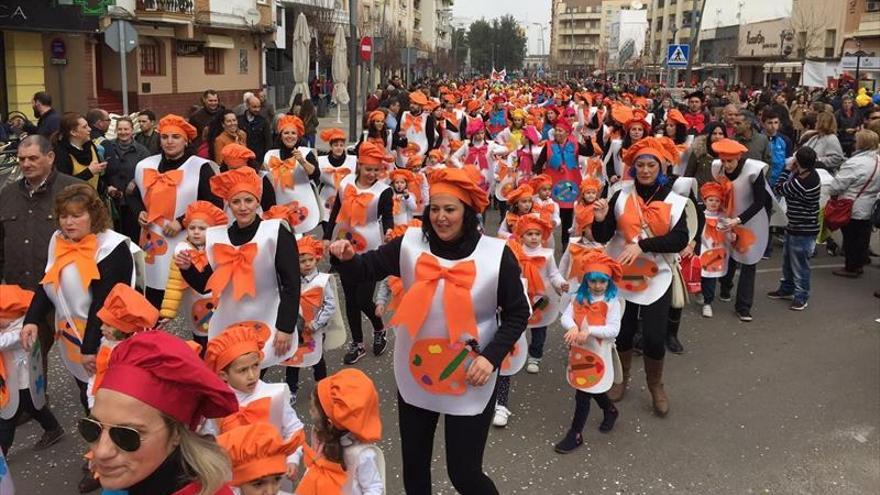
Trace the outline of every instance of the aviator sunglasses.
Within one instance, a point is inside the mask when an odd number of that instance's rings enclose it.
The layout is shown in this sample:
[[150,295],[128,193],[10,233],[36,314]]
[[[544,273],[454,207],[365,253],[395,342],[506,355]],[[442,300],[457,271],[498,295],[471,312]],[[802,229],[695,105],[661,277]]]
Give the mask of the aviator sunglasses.
[[99,440],[104,429],[108,428],[108,434],[112,442],[120,449],[127,452],[135,452],[141,447],[141,433],[133,428],[130,427],[105,424],[90,418],[81,418],[78,423],[78,431],[85,441],[89,443],[94,443]]

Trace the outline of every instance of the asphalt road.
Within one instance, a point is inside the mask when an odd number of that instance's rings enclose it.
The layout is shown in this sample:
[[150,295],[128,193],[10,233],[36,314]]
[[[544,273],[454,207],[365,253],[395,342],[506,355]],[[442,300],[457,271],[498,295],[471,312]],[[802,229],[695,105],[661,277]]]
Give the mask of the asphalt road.
[[[880,258],[858,280],[844,280],[830,274],[843,260],[821,253],[813,261],[813,293],[807,311],[791,312],[784,301],[768,300],[763,294],[776,288],[782,254],[777,250],[773,258],[759,265],[753,323],[741,323],[734,317],[732,303],[715,302],[715,319],[701,318],[698,305],[690,304],[685,313],[680,334],[687,351],[682,356],[669,355],[665,380],[672,407],[668,418],[653,417],[640,360],[634,361],[634,377],[628,396],[618,405],[621,414],[614,431],[606,435],[596,431],[601,417],[595,404],[585,432],[585,445],[571,455],[556,455],[551,446],[563,436],[572,418],[574,393],[564,378],[566,354],[559,324],[550,327],[541,374],[514,376],[510,404],[513,414],[508,428],[491,430],[484,468],[496,482],[501,494],[650,493],[736,494],[757,493],[800,494],[863,494],[880,492],[880,323],[880,301],[871,294],[880,287]],[[42,432],[34,421],[20,428],[8,460],[19,494],[75,494],[85,445],[75,431],[75,420],[82,414],[73,382],[53,350],[49,382],[52,407],[69,435],[48,451],[36,453],[31,448]],[[381,394],[388,494],[402,494],[395,389],[390,352],[378,359],[369,354],[356,365],[373,377]],[[436,494],[454,493],[446,475],[441,424],[438,429],[433,476]],[[297,412],[308,424],[308,398],[313,386],[310,372],[303,373]],[[341,350],[328,353],[330,372],[341,369]],[[271,370],[268,381],[281,381],[281,370]]]

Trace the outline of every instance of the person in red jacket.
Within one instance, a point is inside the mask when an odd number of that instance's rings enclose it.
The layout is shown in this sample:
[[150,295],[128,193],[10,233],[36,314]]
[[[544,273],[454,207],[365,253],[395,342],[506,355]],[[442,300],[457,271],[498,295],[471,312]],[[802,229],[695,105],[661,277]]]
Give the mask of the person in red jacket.
[[697,91],[688,94],[686,99],[688,108],[684,116],[688,123],[688,130],[692,131],[696,134],[701,134],[707,124],[711,121],[711,117],[709,113],[704,107],[705,96],[702,91]]

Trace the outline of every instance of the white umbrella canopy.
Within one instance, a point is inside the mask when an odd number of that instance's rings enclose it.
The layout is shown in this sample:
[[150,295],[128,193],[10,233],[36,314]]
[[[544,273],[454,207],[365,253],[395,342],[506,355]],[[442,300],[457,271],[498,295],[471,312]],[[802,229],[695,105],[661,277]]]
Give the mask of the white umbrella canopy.
[[304,100],[310,98],[310,93],[308,85],[309,63],[309,48],[311,40],[310,34],[305,15],[301,12],[297,19],[293,33],[292,46],[292,67],[293,71],[294,87],[290,97],[289,106],[292,106],[294,98],[296,94],[302,94]]
[[345,105],[349,103],[350,98],[347,90],[347,86],[349,78],[349,73],[347,51],[347,44],[343,26],[337,25],[335,32],[332,62],[332,76],[334,81],[333,96],[334,101],[339,105]]

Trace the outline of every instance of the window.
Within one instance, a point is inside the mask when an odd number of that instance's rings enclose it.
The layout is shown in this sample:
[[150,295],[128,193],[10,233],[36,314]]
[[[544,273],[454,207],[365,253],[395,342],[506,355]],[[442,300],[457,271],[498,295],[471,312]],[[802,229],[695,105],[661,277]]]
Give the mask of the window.
[[824,54],[825,57],[834,57],[835,53],[836,37],[836,29],[830,29],[826,30],[826,34]]
[[284,20],[285,10],[283,7],[277,6],[276,9],[276,26],[280,28],[281,27],[283,26]]
[[806,55],[807,35],[807,31],[802,31],[797,34],[797,58],[801,59],[805,57]]
[[248,50],[245,48],[239,48],[239,74],[248,74],[249,70],[248,54]]
[[204,56],[204,70],[205,74],[223,74],[223,50],[215,48],[206,48]]
[[164,65],[162,62],[162,46],[160,41],[148,38],[139,44],[140,65],[140,74],[143,76],[158,76],[163,74]]

